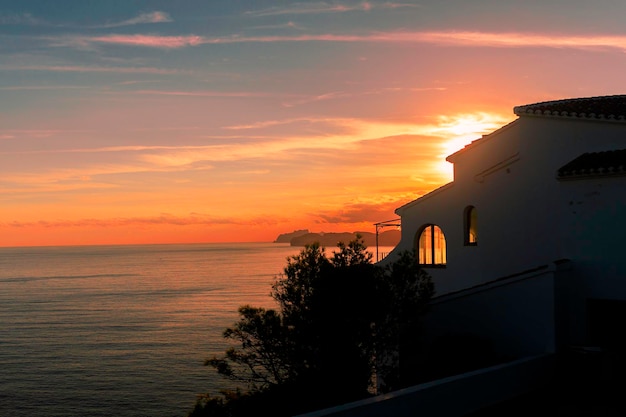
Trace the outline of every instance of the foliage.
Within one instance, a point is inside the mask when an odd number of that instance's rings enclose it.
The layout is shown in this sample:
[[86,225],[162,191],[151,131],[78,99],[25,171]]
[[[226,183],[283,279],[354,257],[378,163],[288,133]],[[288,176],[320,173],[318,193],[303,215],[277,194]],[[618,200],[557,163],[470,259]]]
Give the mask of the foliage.
[[341,241],[337,245],[339,251],[333,251],[333,256],[331,260],[332,264],[337,268],[344,268],[352,266],[356,266],[370,264],[373,256],[372,253],[368,252],[363,240],[361,240],[359,234],[356,239],[351,241],[347,245]]
[[330,258],[318,243],[308,245],[298,254],[287,258],[287,265],[272,287],[271,294],[278,306],[277,310],[243,306],[239,308],[240,320],[233,327],[225,330],[224,337],[239,344],[227,350],[225,356],[211,358],[205,362],[220,374],[245,385],[246,392],[223,393],[224,399],[207,396],[200,398],[191,416],[220,416],[227,408],[231,416],[243,415],[243,403],[258,411],[273,402],[272,415],[291,415],[371,396],[374,374],[383,381],[387,389],[397,388],[404,382],[400,360],[415,342],[418,320],[434,290],[429,276],[419,268],[413,253],[403,252],[397,260],[384,267],[373,264],[361,236],[347,244],[339,243]]
[[377,371],[379,379],[379,390],[386,391],[416,383],[420,379],[419,358],[413,353],[419,351],[420,343],[420,317],[427,312],[428,301],[435,293],[433,282],[428,274],[420,268],[413,252],[403,251],[394,262],[386,264],[384,272],[376,290],[384,302],[381,306],[383,313],[377,323],[376,330],[377,352],[382,359],[377,362]]
[[233,328],[226,329],[223,334],[225,338],[235,340],[241,344],[240,350],[232,347],[227,350],[224,358],[220,359],[214,357],[205,361],[205,365],[209,365],[213,367],[221,374],[234,380],[246,382],[250,385],[250,389],[255,390],[271,385],[284,383],[288,378],[288,369],[283,358],[287,351],[285,344],[289,339],[281,316],[274,310],[267,310],[246,305],[239,308],[240,320]]

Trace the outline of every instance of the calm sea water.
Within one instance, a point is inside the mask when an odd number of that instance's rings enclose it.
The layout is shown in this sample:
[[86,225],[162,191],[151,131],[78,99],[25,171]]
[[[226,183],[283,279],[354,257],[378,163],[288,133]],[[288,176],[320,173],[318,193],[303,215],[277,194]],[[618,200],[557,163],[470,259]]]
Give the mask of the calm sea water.
[[0,248],[0,416],[185,416],[194,404],[197,394],[205,392],[217,393],[217,389],[224,384],[212,369],[201,365],[206,357],[223,353],[227,346],[221,335],[222,331],[237,320],[237,307],[247,303],[257,306],[274,307],[273,300],[269,296],[271,284],[286,264],[286,258],[301,250],[287,245],[261,244],[222,244]]
[[282,271],[288,256],[297,254],[302,248],[281,244],[254,243],[250,244],[213,244],[0,248],[0,416],[58,417],[117,416],[184,417],[193,406],[198,394],[209,392],[216,395],[225,382],[210,368],[202,365],[205,358],[222,353],[229,345],[222,337],[222,331],[238,319],[237,308],[244,304],[271,308],[275,306],[270,296],[271,284]]

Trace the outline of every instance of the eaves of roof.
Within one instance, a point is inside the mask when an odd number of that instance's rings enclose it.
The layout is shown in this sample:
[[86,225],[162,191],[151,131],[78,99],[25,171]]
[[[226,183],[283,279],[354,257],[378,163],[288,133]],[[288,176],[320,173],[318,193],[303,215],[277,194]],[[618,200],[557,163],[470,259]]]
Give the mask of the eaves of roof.
[[535,116],[557,118],[610,121],[617,122],[626,123],[626,95],[611,95],[609,96],[601,96],[567,99],[542,102],[514,107],[514,113],[519,116]]
[[402,214],[405,210],[430,198],[454,186],[455,182],[449,182],[421,196],[416,199],[409,202],[399,207],[394,211],[398,216],[402,216]]
[[570,179],[578,179],[591,177],[608,176],[622,176],[626,175],[626,149],[588,153],[584,153],[561,167],[557,171],[557,179],[561,180]]
[[471,142],[459,150],[451,154],[446,157],[446,161],[454,163],[457,156],[463,154],[468,150],[485,143],[490,140],[496,137],[496,136],[517,123],[519,119],[516,119],[488,134],[483,135],[482,137],[475,140]]
[[[521,117],[529,116],[536,117],[602,121],[607,122],[626,123],[626,95],[610,95],[608,96],[601,96],[567,99],[541,102],[513,107],[514,114]],[[516,123],[518,119],[479,139],[472,142],[456,152],[448,156],[446,160],[453,163],[457,156],[492,138],[506,128]]]

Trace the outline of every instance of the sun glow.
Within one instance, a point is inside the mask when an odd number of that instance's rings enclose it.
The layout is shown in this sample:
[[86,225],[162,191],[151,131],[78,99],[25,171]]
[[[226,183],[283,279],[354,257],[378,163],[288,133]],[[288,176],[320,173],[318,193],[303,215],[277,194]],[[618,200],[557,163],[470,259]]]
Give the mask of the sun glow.
[[484,135],[492,132],[512,120],[512,118],[501,114],[482,112],[479,113],[463,114],[448,116],[443,115],[438,117],[438,123],[432,133],[446,139],[441,145],[441,162],[438,162],[437,169],[448,178],[452,179],[453,171],[453,166],[449,162],[445,161],[446,157],[460,150],[472,142],[480,138]]

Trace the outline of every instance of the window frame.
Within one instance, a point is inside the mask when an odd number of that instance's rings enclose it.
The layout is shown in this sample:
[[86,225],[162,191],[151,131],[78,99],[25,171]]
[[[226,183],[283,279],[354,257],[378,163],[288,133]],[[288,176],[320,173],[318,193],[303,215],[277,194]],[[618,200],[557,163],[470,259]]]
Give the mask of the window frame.
[[475,206],[469,204],[464,210],[463,217],[464,227],[463,232],[464,246],[478,246],[477,218],[477,211]]
[[[446,268],[447,264],[447,243],[444,232],[441,227],[433,223],[429,223],[421,227],[415,237],[415,244],[418,263],[420,267],[429,268]],[[422,259],[421,246],[422,236],[426,233],[429,228],[430,242],[429,241],[430,249],[430,255],[431,263],[422,263]],[[439,231],[439,235],[443,243],[443,248],[442,253],[436,253],[442,249],[436,243],[440,239],[436,239],[437,231]],[[442,255],[443,263],[435,263],[435,261],[439,256],[437,255]]]

